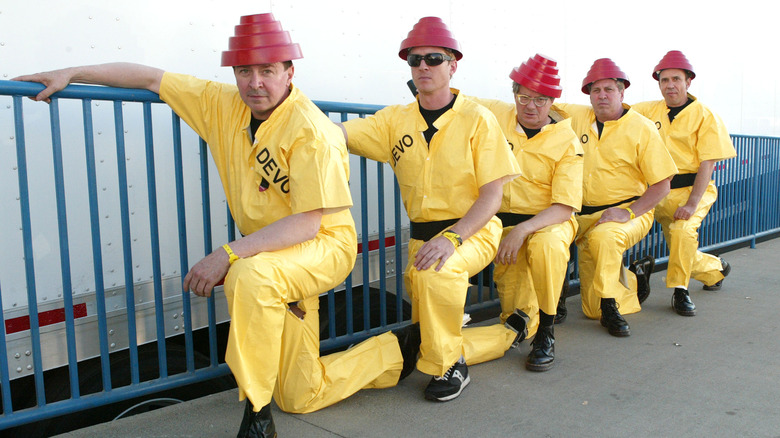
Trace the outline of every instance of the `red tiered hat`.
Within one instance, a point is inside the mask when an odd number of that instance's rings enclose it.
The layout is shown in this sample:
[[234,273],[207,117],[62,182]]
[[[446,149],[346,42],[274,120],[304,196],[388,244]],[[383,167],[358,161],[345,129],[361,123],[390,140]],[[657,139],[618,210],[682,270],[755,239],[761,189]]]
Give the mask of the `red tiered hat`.
[[626,89],[630,86],[630,83],[627,75],[609,58],[602,58],[596,60],[590,69],[582,83],[582,92],[589,95],[589,85],[601,79],[618,79],[623,81]]
[[288,32],[282,30],[280,22],[275,20],[272,13],[242,16],[239,25],[235,26],[235,35],[229,39],[229,50],[222,52],[222,66],[231,66],[269,64],[303,58],[298,44],[292,43]]
[[515,82],[531,90],[549,97],[558,98],[562,93],[562,89],[556,61],[537,53],[533,58],[530,58],[518,67],[514,68],[509,76]]
[[446,24],[439,17],[423,17],[419,21],[408,34],[407,38],[402,41],[399,53],[399,57],[406,61],[409,49],[423,46],[442,47],[452,50],[455,54],[456,60],[460,60],[462,56],[458,42],[454,39]]
[[688,60],[682,52],[674,50],[668,52],[654,69],[652,75],[654,79],[659,80],[659,75],[662,70],[672,68],[685,70],[690,72],[690,77],[692,80],[695,76],[692,66]]

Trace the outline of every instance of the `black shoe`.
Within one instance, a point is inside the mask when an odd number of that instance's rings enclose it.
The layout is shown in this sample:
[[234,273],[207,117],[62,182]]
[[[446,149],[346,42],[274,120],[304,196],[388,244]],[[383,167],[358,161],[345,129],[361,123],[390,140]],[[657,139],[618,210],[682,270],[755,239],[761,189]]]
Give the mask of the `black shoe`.
[[556,314],[554,318],[554,324],[559,324],[564,322],[567,316],[566,300],[568,292],[568,279],[565,279],[563,285],[562,290],[556,310]]
[[433,377],[429,383],[425,390],[425,398],[429,400],[438,401],[448,401],[458,397],[466,386],[470,383],[470,379],[467,366],[462,356],[456,363],[452,365],[442,377]]
[[611,298],[609,299],[601,298],[601,309],[602,313],[601,320],[601,325],[607,328],[610,334],[617,337],[625,337],[630,335],[630,329],[628,324],[619,312],[617,306],[615,299]]
[[646,256],[629,264],[629,270],[635,274],[637,279],[637,296],[640,304],[646,300],[650,293],[650,276],[653,272],[655,264],[655,259],[650,255]]
[[418,357],[421,341],[421,337],[419,323],[415,323],[395,330],[392,333],[397,337],[399,345],[403,358],[403,367],[399,379],[399,381],[405,378],[414,371]]
[[679,315],[686,316],[695,316],[696,313],[694,304],[690,298],[689,293],[687,290],[680,288],[675,288],[672,298],[671,304],[673,308]]
[[[722,257],[720,259],[722,266],[721,272],[724,278],[728,276],[731,270],[730,265]],[[707,291],[717,291],[722,288],[723,278],[713,285],[709,286],[706,285],[702,288]]]
[[526,369],[533,371],[546,371],[553,367],[554,361],[554,326],[540,326],[532,342],[532,350],[529,354],[526,360]]
[[271,412],[270,403],[265,406],[258,412],[254,412],[252,403],[247,398],[245,410],[241,425],[238,433],[237,438],[276,438],[277,435]]
[[517,348],[522,341],[525,340],[528,334],[527,325],[529,320],[529,316],[521,310],[517,309],[507,319],[505,325],[506,327],[516,333],[516,337],[512,344],[511,348]]

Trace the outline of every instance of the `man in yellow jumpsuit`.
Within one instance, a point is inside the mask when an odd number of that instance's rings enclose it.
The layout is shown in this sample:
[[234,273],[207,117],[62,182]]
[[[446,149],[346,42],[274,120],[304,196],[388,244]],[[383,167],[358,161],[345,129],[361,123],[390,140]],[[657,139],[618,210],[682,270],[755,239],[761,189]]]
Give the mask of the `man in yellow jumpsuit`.
[[240,399],[248,398],[239,437],[276,437],[270,406],[272,394],[282,410],[299,413],[310,412],[342,400],[362,388],[390,387],[396,385],[404,363],[398,340],[392,332],[371,338],[344,352],[319,358],[318,295],[340,284],[353,267],[357,248],[348,181],[348,156],[341,131],[291,82],[295,70],[291,60],[302,58],[299,48],[270,13],[242,17],[228,50],[222,54],[222,65],[233,67],[237,85],[212,82],[136,64],[121,63],[72,68],[16,78],[48,85],[35,99],[48,100],[50,95],[72,82],[147,89],[159,94],[209,145],[225,191],[230,210],[243,237],[220,248],[192,266],[182,286],[200,296],[209,296],[214,286],[225,276],[225,292],[231,317],[226,359],[238,383]]
[[[465,339],[461,329],[469,277],[477,273],[494,258],[501,234],[501,222],[495,215],[501,203],[502,185],[520,173],[494,115],[448,86],[457,68],[457,62],[462,56],[459,45],[440,18],[424,17],[413,28],[401,45],[399,56],[410,65],[414,83],[418,90],[418,100],[408,105],[389,106],[364,119],[354,119],[342,124],[350,151],[380,162],[389,162],[397,177],[403,201],[411,222],[411,239],[409,243],[409,260],[405,273],[406,288],[412,300],[413,321],[419,321],[422,341],[417,369],[433,376],[425,391],[426,399],[444,401],[456,398],[470,381],[466,362],[480,361],[489,358],[481,347]],[[500,357],[518,335],[501,326],[502,334],[481,337],[477,344],[483,341],[495,345]],[[491,329],[474,328],[483,334]]]
[[536,334],[524,366],[531,371],[546,371],[554,365],[554,319],[570,255],[569,249],[578,228],[573,213],[581,208],[582,200],[582,147],[566,113],[553,104],[554,99],[561,96],[562,90],[556,61],[537,54],[510,72],[515,105],[496,100],[481,99],[476,100],[494,113],[521,167],[521,176],[505,185],[502,204],[498,214],[504,228],[496,259],[497,264],[494,273],[502,309],[502,319],[506,319],[518,308],[529,316],[529,336]]
[[735,157],[736,153],[726,128],[722,120],[687,91],[695,74],[690,63],[681,51],[669,51],[653,70],[652,77],[657,80],[664,100],[643,102],[632,106],[636,111],[653,121],[658,129],[680,172],[671,180],[671,192],[655,207],[655,217],[662,226],[669,250],[666,286],[673,289],[672,306],[677,313],[684,316],[694,316],[697,311],[690,297],[688,288],[691,277],[704,283],[704,290],[720,290],[723,278],[730,272],[730,266],[724,259],[698,251],[698,230],[717,197],[717,190],[712,177],[714,167],[718,161]]
[[637,276],[622,265],[623,253],[642,239],[649,231],[653,221],[653,208],[669,191],[669,180],[678,171],[660,136],[651,122],[623,103],[624,91],[630,84],[627,76],[609,59],[603,58],[595,61],[582,84],[582,91],[590,96],[591,106],[565,105],[563,109],[571,113],[574,131],[578,134],[584,150],[583,187],[583,207],[577,218],[579,226],[577,239],[582,306],[586,316],[593,319],[599,318],[612,336],[630,336],[630,327],[621,314],[637,313],[641,308],[637,294]]

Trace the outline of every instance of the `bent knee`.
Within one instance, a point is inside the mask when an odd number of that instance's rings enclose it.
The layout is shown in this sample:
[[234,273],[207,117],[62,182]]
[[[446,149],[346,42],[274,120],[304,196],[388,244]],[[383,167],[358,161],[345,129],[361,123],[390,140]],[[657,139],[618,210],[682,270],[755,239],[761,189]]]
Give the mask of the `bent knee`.
[[527,249],[530,254],[541,252],[546,253],[561,253],[565,252],[568,256],[571,242],[565,241],[564,237],[557,233],[536,233],[527,241]]
[[284,299],[284,292],[287,288],[284,275],[275,264],[267,263],[259,263],[252,259],[240,259],[233,264],[227,274],[224,284],[226,293],[231,293],[237,298],[244,298],[256,300],[261,300],[266,304],[271,305],[281,303]]
[[608,247],[619,247],[625,239],[625,235],[617,228],[600,226],[589,233],[588,238],[588,244],[592,251],[593,250],[602,249]]
[[699,224],[694,222],[690,220],[676,220],[669,225],[668,229],[670,234],[675,235],[689,235],[698,233]]

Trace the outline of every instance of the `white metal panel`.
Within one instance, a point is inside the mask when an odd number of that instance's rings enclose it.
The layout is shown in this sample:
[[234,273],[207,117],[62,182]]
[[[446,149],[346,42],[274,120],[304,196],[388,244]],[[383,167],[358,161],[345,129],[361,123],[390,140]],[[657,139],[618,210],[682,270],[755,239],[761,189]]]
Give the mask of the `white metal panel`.
[[[648,3],[563,0],[555,3],[502,0],[478,3],[464,0],[369,2],[354,0],[327,2],[308,0],[235,2],[201,1],[142,1],[119,3],[44,0],[33,2],[7,1],[0,3],[0,79],[66,66],[116,61],[137,62],[220,81],[233,82],[231,70],[219,66],[220,57],[240,15],[272,11],[303,49],[304,59],[296,62],[296,83],[311,99],[374,104],[392,104],[412,101],[406,85],[410,69],[397,55],[401,40],[422,15],[442,16],[462,45],[464,55],[452,82],[466,94],[510,100],[508,72],[537,51],[558,60],[564,87],[563,102],[588,103],[587,97],[579,91],[582,79],[595,58],[612,57],[633,82],[626,94],[626,103],[661,98],[650,71],[667,50],[678,49],[686,53],[698,73],[690,91],[721,115],[732,133],[780,136],[780,60],[771,52],[776,16],[764,12],[765,2],[745,0],[736,7],[697,0],[669,5]],[[24,107],[32,216],[32,228],[38,297],[43,309],[62,298],[62,292],[48,106],[26,101]],[[80,105],[74,102],[60,101],[73,289],[77,299],[95,293]],[[10,99],[1,98],[0,109],[0,247],[0,270],[4,309],[12,316],[23,312],[26,302],[21,240],[13,114]],[[106,288],[122,288],[125,281],[117,182],[113,104],[93,101],[101,247]],[[124,105],[131,228],[133,232],[133,282],[146,284],[152,274],[143,130],[138,103]],[[174,188],[170,147],[170,112],[162,105],[154,109],[155,154],[163,277],[180,277]],[[225,201],[214,166],[210,164],[213,246],[226,241]],[[201,199],[186,198],[187,227],[198,232],[188,236],[188,258],[191,266],[206,252],[201,237]],[[200,176],[196,135],[184,128],[183,150],[186,192],[199,192]],[[357,158],[351,158],[353,214],[361,231]],[[371,210],[368,234],[378,233],[376,214]],[[125,305],[113,295],[109,300],[118,312]],[[385,181],[392,181],[392,173],[386,168]],[[368,181],[375,181],[371,163]],[[387,217],[387,227],[392,229],[392,216]]]

